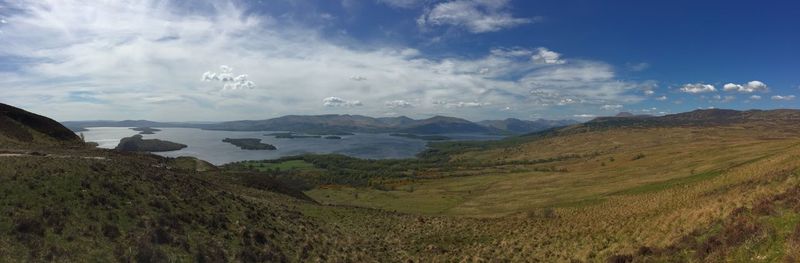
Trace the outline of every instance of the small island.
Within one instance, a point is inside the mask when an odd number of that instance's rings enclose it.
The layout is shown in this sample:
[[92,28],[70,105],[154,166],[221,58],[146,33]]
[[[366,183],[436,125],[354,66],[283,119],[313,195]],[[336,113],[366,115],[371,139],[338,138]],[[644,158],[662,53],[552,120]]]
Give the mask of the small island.
[[274,146],[269,144],[261,143],[261,139],[253,138],[240,138],[236,139],[232,138],[226,138],[221,141],[232,144],[242,149],[247,150],[274,150],[278,149]]
[[135,152],[159,152],[174,151],[182,149],[187,147],[187,145],[166,141],[155,139],[143,139],[142,135],[134,135],[134,136],[121,139],[119,144],[115,149],[120,151]]
[[131,130],[138,131],[139,131],[139,134],[153,134],[158,131],[162,131],[159,129],[148,127],[138,127],[136,128],[131,128]]
[[289,132],[285,133],[275,133],[265,134],[265,136],[274,136],[275,138],[286,139],[308,138],[320,138],[323,136],[319,135],[300,135]]
[[401,137],[413,139],[417,139],[431,141],[437,141],[450,140],[451,138],[445,136],[437,135],[419,135],[407,133],[393,133],[389,136]]
[[326,132],[309,132],[308,134],[319,135],[340,136],[346,136],[355,135],[354,133],[337,131],[328,131]]
[[329,136],[325,136],[324,139],[338,140],[342,139],[342,137],[333,135]]

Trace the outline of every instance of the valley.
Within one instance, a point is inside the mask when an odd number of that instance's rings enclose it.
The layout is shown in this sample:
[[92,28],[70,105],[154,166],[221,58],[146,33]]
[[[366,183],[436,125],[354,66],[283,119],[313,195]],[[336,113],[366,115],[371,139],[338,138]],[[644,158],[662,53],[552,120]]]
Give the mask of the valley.
[[[39,261],[52,259],[122,261],[387,261],[532,261],[616,262],[647,261],[773,261],[797,259],[798,227],[800,220],[800,135],[796,112],[758,113],[754,120],[750,112],[739,112],[735,121],[714,117],[719,111],[691,112],[692,120],[673,121],[688,115],[660,117],[644,125],[622,119],[619,125],[588,123],[494,141],[470,142],[437,142],[413,159],[367,160],[338,155],[305,154],[272,160],[236,162],[216,167],[197,159],[163,157],[145,153],[128,153],[84,146],[78,137],[52,136],[29,127],[26,118],[4,118],[0,136],[4,154],[0,159],[0,204],[5,215],[0,221],[0,257],[25,261]],[[702,117],[719,124],[702,126],[692,124]],[[669,124],[650,125],[669,119]]]

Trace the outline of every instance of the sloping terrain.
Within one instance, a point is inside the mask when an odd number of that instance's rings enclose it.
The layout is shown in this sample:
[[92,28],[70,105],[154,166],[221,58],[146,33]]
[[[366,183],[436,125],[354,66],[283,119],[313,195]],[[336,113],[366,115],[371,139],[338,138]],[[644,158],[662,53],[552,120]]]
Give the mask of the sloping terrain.
[[[610,126],[574,132],[575,126],[543,136],[525,136],[479,146],[474,143],[443,143],[416,159],[371,161],[337,156],[304,156],[269,162],[244,162],[216,168],[197,160],[85,148],[43,147],[38,154],[0,154],[0,258],[10,261],[266,262],[382,262],[523,261],[556,262],[795,261],[800,217],[797,186],[800,181],[800,124],[791,121],[793,114],[779,111],[776,115],[760,112],[738,121],[738,117],[706,116],[713,125]],[[310,182],[309,191],[300,192],[298,186]],[[23,144],[4,146],[4,150],[24,148]]]
[[578,124],[578,122],[573,120],[550,120],[540,119],[532,121],[516,119],[514,118],[508,118],[503,120],[485,120],[477,123],[484,126],[490,127],[516,134],[522,134],[536,132],[548,129]]
[[576,123],[572,121],[551,121],[547,120],[525,121],[513,119],[501,121],[491,121],[479,123],[474,123],[467,120],[451,117],[437,116],[425,119],[417,120],[403,116],[374,118],[360,115],[344,115],[331,114],[327,115],[290,115],[264,120],[250,120],[232,121],[217,123],[190,123],[156,122],[142,120],[110,121],[67,121],[62,124],[74,131],[82,131],[88,127],[174,127],[197,128],[213,130],[246,131],[285,131],[314,134],[339,134],[355,132],[376,133],[398,132],[427,134],[450,133],[510,133],[514,134],[538,131],[543,129],[563,126]]
[[49,118],[25,111],[21,109],[8,105],[0,103],[0,146],[8,144],[19,145],[37,145],[60,144],[71,144],[80,142],[80,138],[57,122]]
[[307,116],[291,115],[265,120],[239,121],[225,122],[205,127],[206,129],[225,130],[260,131],[286,131],[321,134],[347,132],[401,132],[431,134],[442,133],[488,133],[494,130],[463,119],[439,116],[421,120],[415,120],[403,116],[399,117],[373,118],[359,115],[321,115]]

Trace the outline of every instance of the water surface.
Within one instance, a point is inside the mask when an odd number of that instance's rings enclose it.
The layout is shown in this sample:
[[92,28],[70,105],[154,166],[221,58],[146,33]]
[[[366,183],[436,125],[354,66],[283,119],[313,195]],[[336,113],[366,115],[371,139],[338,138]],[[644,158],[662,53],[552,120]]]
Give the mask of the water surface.
[[[342,136],[341,140],[318,138],[306,138],[280,139],[264,135],[278,131],[256,131],[252,132],[232,131],[216,131],[188,128],[160,128],[159,133],[142,135],[146,139],[160,139],[188,145],[189,147],[176,151],[154,153],[169,157],[190,156],[205,160],[217,165],[236,161],[274,159],[282,157],[310,153],[336,153],[360,158],[371,159],[406,158],[412,157],[426,148],[427,141],[422,140],[391,136],[387,133],[379,134],[362,133]],[[87,141],[98,143],[101,148],[115,148],[121,138],[132,136],[139,133],[128,128],[112,127],[95,127],[83,132]],[[260,138],[262,142],[276,146],[278,150],[243,150],[231,144],[221,142],[225,138]],[[503,138],[499,136],[474,134],[444,134],[448,137],[459,140],[489,140]]]

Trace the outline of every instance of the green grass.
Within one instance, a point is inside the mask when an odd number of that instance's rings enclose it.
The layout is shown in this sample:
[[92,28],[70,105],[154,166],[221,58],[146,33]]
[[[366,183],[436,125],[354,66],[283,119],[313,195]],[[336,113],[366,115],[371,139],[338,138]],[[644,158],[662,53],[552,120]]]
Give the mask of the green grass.
[[306,162],[302,160],[290,160],[277,163],[265,162],[255,161],[247,162],[243,165],[251,167],[259,171],[264,171],[277,170],[281,171],[298,170],[307,170],[315,168],[313,164]]
[[642,194],[646,193],[659,191],[679,186],[682,186],[710,179],[716,177],[722,173],[719,171],[711,171],[679,178],[670,179],[665,181],[655,183],[647,184],[636,187],[631,188],[621,191],[613,193],[612,195],[627,195]]
[[765,226],[766,230],[765,235],[755,242],[751,242],[737,248],[733,257],[740,261],[750,261],[756,258],[762,262],[775,262],[780,261],[785,254],[787,237],[793,232],[800,222],[800,215],[788,209],[784,209],[777,212],[776,216],[764,216],[759,220],[761,224]]

